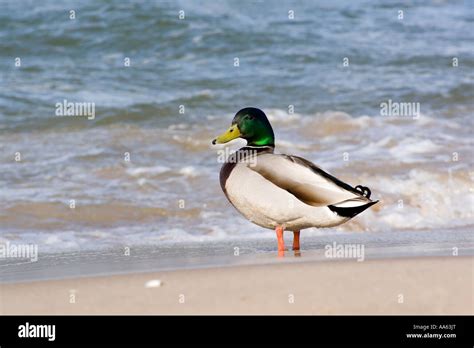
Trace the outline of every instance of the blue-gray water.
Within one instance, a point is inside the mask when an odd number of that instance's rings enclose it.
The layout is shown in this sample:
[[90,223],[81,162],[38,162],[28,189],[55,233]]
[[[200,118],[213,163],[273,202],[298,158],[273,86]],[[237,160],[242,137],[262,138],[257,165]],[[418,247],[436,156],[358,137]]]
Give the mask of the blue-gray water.
[[[1,1],[0,6],[0,242],[37,244],[41,253],[72,252],[141,246],[159,247],[164,243],[207,243],[221,240],[272,237],[273,233],[248,223],[228,203],[218,185],[219,164],[217,151],[209,141],[227,127],[236,111],[245,106],[261,107],[269,117],[276,132],[277,151],[304,156],[352,185],[363,184],[369,186],[379,205],[339,228],[302,232],[317,237],[369,232],[387,234],[405,231],[408,245],[412,230],[433,231],[437,234],[473,231],[473,194],[474,26],[474,11],[471,1],[304,1],[294,2],[226,1],[135,1],[131,3],[106,1]],[[56,115],[56,104],[65,101],[95,103],[95,117]],[[419,104],[420,115],[383,116],[380,105],[388,101]]]

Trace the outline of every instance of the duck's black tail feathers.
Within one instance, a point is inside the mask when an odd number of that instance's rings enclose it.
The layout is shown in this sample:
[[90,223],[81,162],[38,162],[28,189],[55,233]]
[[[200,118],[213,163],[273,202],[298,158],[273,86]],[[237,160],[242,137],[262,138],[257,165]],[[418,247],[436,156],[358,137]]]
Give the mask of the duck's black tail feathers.
[[339,216],[351,218],[359,214],[370,207],[379,201],[371,201],[370,198],[371,194],[371,190],[367,187],[359,185],[354,188],[361,196],[341,202],[334,204],[328,206],[329,209],[334,212]]
[[379,201],[371,201],[370,196],[372,193],[368,187],[359,185],[353,188],[363,197],[359,197],[334,204],[328,205],[329,210],[330,209],[338,215],[345,217],[352,218],[358,214],[362,213],[362,212]]
[[367,203],[362,205],[352,206],[353,207],[349,206],[327,205],[329,209],[334,212],[339,216],[351,218],[359,214],[378,202],[378,200],[376,201],[370,201]]

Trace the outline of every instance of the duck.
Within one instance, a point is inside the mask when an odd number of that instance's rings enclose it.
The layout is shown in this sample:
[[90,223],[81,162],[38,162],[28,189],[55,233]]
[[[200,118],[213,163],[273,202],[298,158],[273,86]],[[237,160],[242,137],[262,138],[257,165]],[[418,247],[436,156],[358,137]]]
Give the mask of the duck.
[[221,188],[228,200],[246,219],[263,228],[275,230],[277,239],[279,253],[286,251],[283,236],[284,231],[293,231],[293,250],[300,251],[300,233],[302,229],[332,227],[345,223],[378,202],[378,200],[371,200],[371,191],[367,186],[358,185],[354,187],[340,180],[309,161],[299,156],[275,153],[275,138],[273,129],[265,113],[260,109],[253,107],[246,107],[236,112],[229,129],[211,141],[213,145],[227,143],[239,137],[247,141],[246,145],[228,156],[220,171],[219,179]]

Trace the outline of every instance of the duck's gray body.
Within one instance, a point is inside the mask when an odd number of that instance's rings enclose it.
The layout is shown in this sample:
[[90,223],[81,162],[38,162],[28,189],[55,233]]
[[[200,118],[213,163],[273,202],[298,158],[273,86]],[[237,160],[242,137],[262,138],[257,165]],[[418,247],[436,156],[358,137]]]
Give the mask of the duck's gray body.
[[300,157],[273,153],[273,147],[245,147],[230,156],[222,168],[220,174],[220,183],[225,194],[234,207],[249,220],[262,227],[274,229],[278,226],[283,226],[286,230],[295,231],[312,227],[330,227],[344,223],[377,202],[370,200],[370,190],[363,188],[359,190],[354,188],[323,171],[312,163]]

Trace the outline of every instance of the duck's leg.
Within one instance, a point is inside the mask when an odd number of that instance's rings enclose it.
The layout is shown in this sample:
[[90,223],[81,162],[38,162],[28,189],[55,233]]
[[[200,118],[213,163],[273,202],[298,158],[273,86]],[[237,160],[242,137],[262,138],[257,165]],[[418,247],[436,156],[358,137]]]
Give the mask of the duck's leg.
[[285,249],[283,234],[284,230],[283,226],[277,226],[275,231],[276,231],[277,238],[278,244],[278,250],[279,252],[283,252]]
[[293,246],[293,250],[300,250],[300,231],[294,231]]

